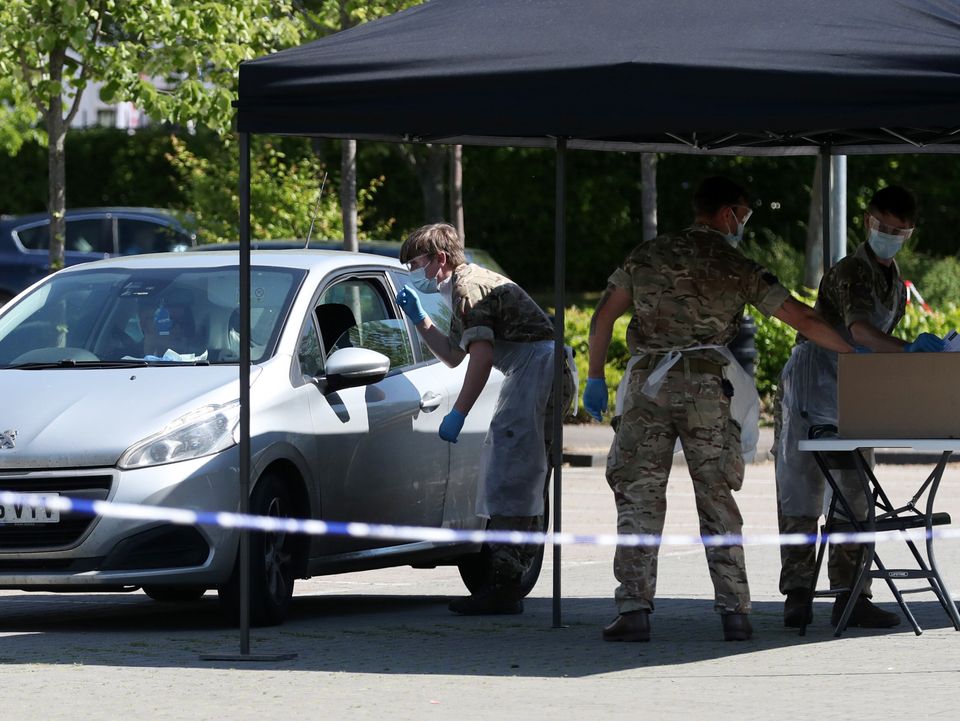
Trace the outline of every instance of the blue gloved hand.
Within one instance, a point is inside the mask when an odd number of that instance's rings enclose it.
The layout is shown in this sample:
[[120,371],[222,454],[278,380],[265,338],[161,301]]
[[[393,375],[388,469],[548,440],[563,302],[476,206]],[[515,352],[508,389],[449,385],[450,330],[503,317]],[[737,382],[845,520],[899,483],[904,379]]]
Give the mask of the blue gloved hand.
[[440,425],[439,432],[440,438],[451,443],[456,443],[465,421],[466,415],[454,408],[445,416]]
[[872,353],[871,349],[867,347],[859,345],[853,345],[855,353],[859,354],[866,353]]
[[904,348],[904,352],[941,352],[945,350],[945,342],[940,338],[934,334],[925,332],[920,334],[912,343],[907,344]]
[[404,313],[417,325],[424,321],[427,315],[423,308],[416,290],[411,285],[404,285],[403,289],[397,294],[396,301]]
[[601,421],[603,412],[607,411],[608,403],[608,391],[606,382],[604,378],[589,378],[588,376],[586,383],[583,399],[583,406],[592,417],[597,421]]

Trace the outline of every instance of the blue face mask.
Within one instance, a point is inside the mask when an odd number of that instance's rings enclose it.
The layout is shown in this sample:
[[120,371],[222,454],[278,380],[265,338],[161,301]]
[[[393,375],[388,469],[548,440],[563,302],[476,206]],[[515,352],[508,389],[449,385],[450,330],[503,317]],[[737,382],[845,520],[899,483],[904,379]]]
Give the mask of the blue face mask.
[[904,240],[903,236],[880,232],[880,231],[871,227],[868,237],[868,242],[870,247],[878,258],[884,260],[888,260],[893,258],[903,245]]
[[[737,223],[737,229],[735,233],[728,233],[724,236],[726,240],[731,246],[735,248],[739,245],[743,238],[746,223],[752,214],[752,210],[748,209],[742,221],[736,218],[736,213],[731,206],[731,212],[734,212],[734,217]],[[734,206],[737,207],[746,207],[744,206]]]
[[426,278],[426,266],[414,270],[410,274],[410,282],[416,289],[424,293],[433,294],[440,292],[436,277],[430,278]]

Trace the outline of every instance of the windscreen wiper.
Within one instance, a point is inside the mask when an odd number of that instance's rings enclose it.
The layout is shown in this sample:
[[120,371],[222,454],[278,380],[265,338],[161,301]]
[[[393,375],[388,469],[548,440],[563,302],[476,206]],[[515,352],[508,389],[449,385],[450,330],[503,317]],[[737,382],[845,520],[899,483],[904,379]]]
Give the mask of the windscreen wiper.
[[33,370],[58,369],[93,368],[95,369],[128,368],[147,367],[151,364],[144,360],[110,360],[112,361],[63,359],[58,361],[46,362],[30,362],[10,364],[4,367],[10,369]]

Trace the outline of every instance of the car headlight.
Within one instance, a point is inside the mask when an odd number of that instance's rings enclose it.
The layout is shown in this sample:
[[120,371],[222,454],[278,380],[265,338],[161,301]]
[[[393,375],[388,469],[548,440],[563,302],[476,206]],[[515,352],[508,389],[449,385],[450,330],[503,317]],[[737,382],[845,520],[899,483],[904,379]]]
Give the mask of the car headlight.
[[117,464],[120,469],[134,469],[188,460],[214,454],[231,447],[238,442],[237,436],[240,410],[239,399],[226,404],[205,406],[177,419],[161,431],[134,444],[123,453]]

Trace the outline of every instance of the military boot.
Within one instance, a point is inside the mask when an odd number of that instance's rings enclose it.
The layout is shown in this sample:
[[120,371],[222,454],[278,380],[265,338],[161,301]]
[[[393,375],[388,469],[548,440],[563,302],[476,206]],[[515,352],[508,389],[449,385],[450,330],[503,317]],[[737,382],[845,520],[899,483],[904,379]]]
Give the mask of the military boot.
[[603,629],[602,640],[616,642],[646,642],[650,640],[650,633],[649,610],[643,609],[619,614],[612,623]]
[[453,601],[448,606],[449,610],[460,615],[514,615],[523,613],[523,603],[522,598],[516,588],[506,588],[498,584],[494,584],[468,597]]
[[728,613],[721,615],[723,633],[725,641],[743,641],[751,639],[752,635],[752,625],[748,615],[743,613]]
[[[891,628],[900,624],[900,619],[897,614],[884,610],[875,605],[867,596],[860,595],[856,602],[848,622],[847,627],[874,628]],[[831,624],[836,627],[839,623],[845,607],[850,597],[850,593],[842,593],[835,600],[831,615]]]
[[798,628],[811,623],[813,619],[812,608],[810,601],[810,595],[808,589],[793,589],[788,591],[784,605],[784,627]]

